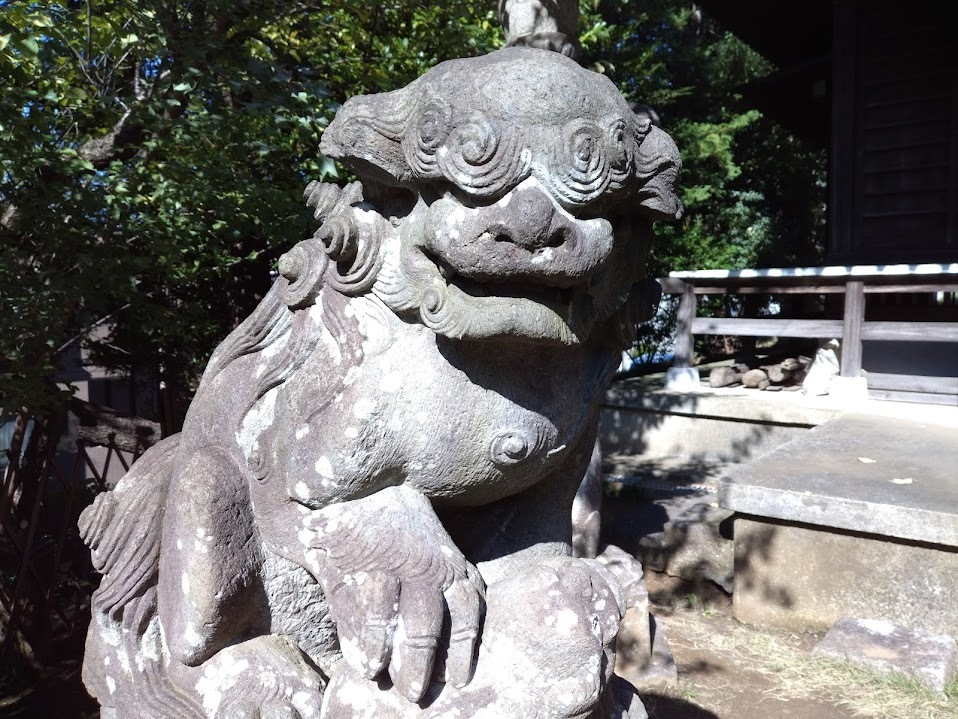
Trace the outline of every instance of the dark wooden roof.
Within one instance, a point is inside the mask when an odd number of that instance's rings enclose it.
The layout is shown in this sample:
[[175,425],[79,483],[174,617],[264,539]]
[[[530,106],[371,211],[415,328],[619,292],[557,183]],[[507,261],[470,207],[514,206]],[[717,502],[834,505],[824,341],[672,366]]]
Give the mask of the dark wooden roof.
[[826,147],[830,139],[830,94],[832,27],[832,3],[827,0],[809,0],[799,3],[781,3],[764,0],[707,0],[703,3],[706,19],[713,18],[776,66],[776,72],[766,78],[743,87],[742,92],[747,101],[760,109],[769,117],[817,146]]

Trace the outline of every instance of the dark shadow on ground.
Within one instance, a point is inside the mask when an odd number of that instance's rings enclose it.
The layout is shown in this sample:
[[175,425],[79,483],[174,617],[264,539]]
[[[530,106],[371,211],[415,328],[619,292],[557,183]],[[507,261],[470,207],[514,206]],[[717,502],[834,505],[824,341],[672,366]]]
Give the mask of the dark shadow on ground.
[[640,694],[650,719],[718,719],[717,715],[680,698],[651,693]]

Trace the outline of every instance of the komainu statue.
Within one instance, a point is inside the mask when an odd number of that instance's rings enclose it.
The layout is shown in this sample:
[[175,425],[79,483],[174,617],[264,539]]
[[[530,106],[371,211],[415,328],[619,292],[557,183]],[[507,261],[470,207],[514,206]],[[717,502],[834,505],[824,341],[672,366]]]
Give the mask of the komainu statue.
[[213,353],[181,432],[147,451],[112,492],[102,494],[81,518],[81,530],[103,579],[94,599],[83,676],[106,717],[119,719],[483,717],[489,719],[645,717],[641,704],[611,671],[621,600],[615,581],[597,562],[570,557],[572,501],[594,445],[599,397],[656,298],[643,274],[654,219],[675,219],[682,211],[673,189],[680,161],[671,138],[631,111],[610,81],[551,51],[510,47],[480,58],[444,62],[402,90],[348,100],[325,133],[320,150],[350,168],[360,180],[342,188],[313,182],[305,192],[320,229],[280,258],[279,278],[261,304]]

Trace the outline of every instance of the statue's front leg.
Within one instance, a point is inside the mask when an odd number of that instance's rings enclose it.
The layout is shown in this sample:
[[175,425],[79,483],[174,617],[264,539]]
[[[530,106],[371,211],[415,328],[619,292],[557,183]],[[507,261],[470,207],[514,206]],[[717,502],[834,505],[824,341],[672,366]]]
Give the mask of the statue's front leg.
[[628,708],[633,695],[629,686],[613,697],[614,642],[621,616],[621,600],[615,578],[595,561],[571,558],[571,502],[592,450],[594,436],[588,431],[555,474],[527,491],[487,507],[444,513],[445,523],[488,582],[486,613],[473,680],[464,687],[432,685],[423,710],[350,669],[333,677],[325,699],[323,719],[348,719],[360,708],[379,719],[482,715],[491,719],[534,717],[541,719],[603,719],[645,716],[640,701]]
[[[301,562],[319,580],[327,599],[345,661],[362,676],[374,680],[386,670],[396,689],[411,702],[419,701],[430,683],[439,660],[446,681],[455,686],[464,686],[470,679],[484,601],[484,585],[477,570],[468,563],[434,513],[429,499],[406,485],[389,487],[362,498],[327,506],[317,510],[301,509],[294,542],[305,551]],[[289,555],[289,541],[277,550]]]
[[463,688],[433,686],[423,709],[349,670],[333,677],[325,697],[323,719],[351,719],[356,716],[374,716],[378,719],[436,719],[452,716],[481,716],[490,719],[607,719],[623,717],[637,718],[645,716],[638,701],[634,713],[627,709],[630,697],[613,697],[610,688],[614,658],[614,642],[621,614],[611,578],[595,562],[567,557],[556,557],[528,567],[525,571],[489,586],[487,593],[487,609],[474,678]]

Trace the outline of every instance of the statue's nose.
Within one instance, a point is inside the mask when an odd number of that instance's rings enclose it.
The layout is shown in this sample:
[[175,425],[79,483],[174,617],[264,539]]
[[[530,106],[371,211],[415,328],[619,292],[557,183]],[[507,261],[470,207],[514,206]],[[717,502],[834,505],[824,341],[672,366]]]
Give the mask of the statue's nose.
[[562,216],[558,214],[552,200],[538,187],[525,187],[516,190],[498,203],[500,210],[488,229],[497,241],[508,242],[530,251],[550,246],[558,247],[568,239],[569,233],[568,224]]

